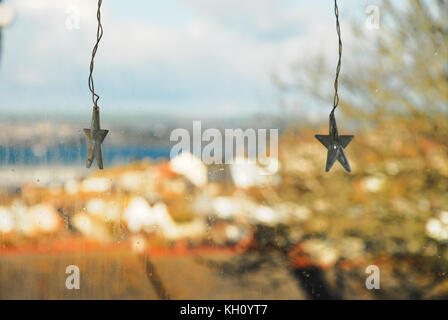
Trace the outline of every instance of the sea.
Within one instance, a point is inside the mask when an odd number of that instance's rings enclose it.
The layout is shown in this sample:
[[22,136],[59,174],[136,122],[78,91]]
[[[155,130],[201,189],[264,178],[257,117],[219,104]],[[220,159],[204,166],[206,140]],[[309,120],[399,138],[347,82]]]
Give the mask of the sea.
[[[95,161],[90,169],[86,169],[87,145],[72,144],[70,145],[60,144],[55,146],[49,147],[24,146],[19,145],[13,146],[0,146],[0,190],[6,190],[12,192],[19,192],[24,185],[31,183],[43,186],[60,185],[70,180],[76,180],[86,176],[94,170],[97,170]],[[129,163],[144,160],[148,160],[154,162],[159,162],[169,158],[170,152],[170,147],[152,146],[133,146],[113,145],[109,144],[102,147],[104,168],[108,168],[117,165]]]
[[[36,149],[36,146],[0,146],[0,165],[15,166],[13,165],[24,166],[29,166],[68,165],[68,166],[85,163],[87,155],[87,145],[70,145],[60,144],[54,146]],[[170,152],[170,147],[158,146],[139,146],[108,145],[102,147],[103,161],[105,165],[112,165],[123,164],[131,162],[138,161],[145,159],[150,159],[154,161],[158,161],[169,158]]]

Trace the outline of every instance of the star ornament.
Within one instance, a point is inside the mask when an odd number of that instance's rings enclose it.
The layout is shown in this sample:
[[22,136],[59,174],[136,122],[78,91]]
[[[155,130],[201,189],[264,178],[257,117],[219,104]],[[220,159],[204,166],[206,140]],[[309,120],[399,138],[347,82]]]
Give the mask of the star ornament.
[[84,128],[83,130],[86,137],[88,141],[88,154],[86,166],[88,168],[90,168],[92,163],[95,158],[99,169],[103,169],[102,153],[101,149],[101,145],[109,131],[101,129],[100,128],[99,108],[94,106],[92,116],[91,128],[89,129]]
[[338,133],[334,111],[331,111],[329,119],[329,135],[315,135],[316,138],[328,149],[326,165],[326,172],[328,172],[331,168],[337,159],[347,172],[352,172],[344,150],[354,137],[354,135],[339,135]]

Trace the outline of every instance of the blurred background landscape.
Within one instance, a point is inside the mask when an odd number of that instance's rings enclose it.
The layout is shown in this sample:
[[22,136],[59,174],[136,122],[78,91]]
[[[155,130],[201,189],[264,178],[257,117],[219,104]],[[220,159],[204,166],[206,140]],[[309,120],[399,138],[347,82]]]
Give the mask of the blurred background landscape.
[[[337,117],[340,133],[356,135],[346,150],[353,171],[348,175],[338,163],[325,173],[326,150],[313,136],[328,133],[328,115],[332,106],[337,47],[333,1],[221,1],[201,0],[123,3],[117,0],[102,2],[104,34],[95,62],[95,86],[100,96],[102,127],[110,130],[103,147],[105,170],[85,169],[87,146],[81,129],[90,125],[91,109],[87,80],[90,57],[96,30],[96,0],[2,0],[0,6],[0,299],[448,299],[448,4],[447,0],[371,1],[339,0],[343,50]],[[279,128],[279,170],[273,175],[264,175],[260,164],[207,165],[187,152],[170,160],[170,133],[177,128],[192,130],[192,120],[201,120],[203,128]],[[68,290],[65,285],[67,265],[80,266],[81,290]],[[380,267],[381,289],[368,291],[365,284],[369,264]],[[377,23],[372,7],[378,9],[379,19]]]

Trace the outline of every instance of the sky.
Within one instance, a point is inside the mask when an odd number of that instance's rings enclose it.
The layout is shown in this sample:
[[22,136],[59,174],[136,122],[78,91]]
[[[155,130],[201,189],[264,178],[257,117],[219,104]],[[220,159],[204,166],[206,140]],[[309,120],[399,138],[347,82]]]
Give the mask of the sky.
[[[302,0],[134,0],[130,1],[104,0],[102,7],[102,20],[104,35],[95,59],[94,77],[96,90],[100,96],[99,105],[103,111],[118,114],[149,114],[233,116],[278,112],[278,93],[270,78],[273,73],[286,73],[295,61],[324,54],[336,66],[337,48],[333,0],[310,1]],[[0,66],[0,106],[2,113],[54,113],[69,114],[90,112],[92,104],[87,82],[91,53],[96,34],[96,0],[3,0],[15,9],[14,22],[3,30],[3,45]],[[339,0],[343,38],[347,44],[352,37],[348,22],[354,18],[365,19],[367,6],[379,1]]]

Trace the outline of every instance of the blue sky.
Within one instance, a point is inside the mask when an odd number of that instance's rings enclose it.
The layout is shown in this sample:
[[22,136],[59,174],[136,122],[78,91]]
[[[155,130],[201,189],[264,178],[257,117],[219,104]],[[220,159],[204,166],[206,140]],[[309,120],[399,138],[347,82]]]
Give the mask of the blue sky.
[[[276,91],[270,80],[271,73],[285,71],[298,59],[323,53],[336,64],[337,54],[333,1],[277,0],[135,0],[131,1],[103,0],[103,16],[104,36],[97,54],[94,74],[95,86],[100,96],[99,104],[105,112],[113,113],[193,115],[202,114],[232,116],[274,112],[278,109]],[[87,82],[90,57],[96,30],[96,0],[5,0],[7,4],[15,8],[16,16],[14,22],[3,31],[3,52],[0,67],[0,109],[7,113],[90,113],[91,103]],[[353,17],[364,18],[366,6],[379,1],[340,1],[343,35],[349,42],[351,37],[347,22]],[[65,26],[79,12],[79,29]]]

